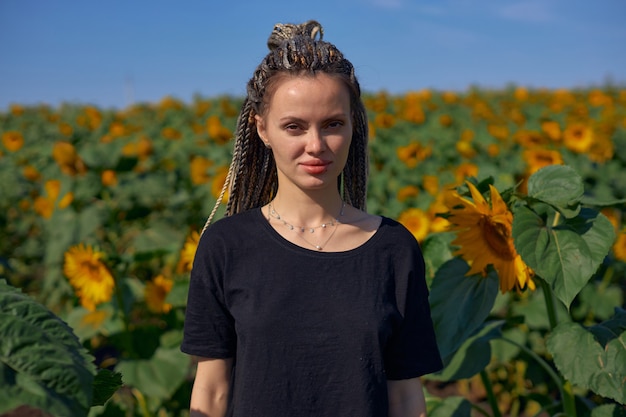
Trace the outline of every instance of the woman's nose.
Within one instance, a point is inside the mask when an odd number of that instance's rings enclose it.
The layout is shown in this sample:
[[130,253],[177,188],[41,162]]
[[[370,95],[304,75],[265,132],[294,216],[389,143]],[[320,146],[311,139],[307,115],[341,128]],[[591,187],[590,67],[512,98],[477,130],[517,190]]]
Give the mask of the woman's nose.
[[308,133],[306,148],[306,152],[316,154],[325,150],[326,146],[324,138],[321,131],[317,129],[310,129]]

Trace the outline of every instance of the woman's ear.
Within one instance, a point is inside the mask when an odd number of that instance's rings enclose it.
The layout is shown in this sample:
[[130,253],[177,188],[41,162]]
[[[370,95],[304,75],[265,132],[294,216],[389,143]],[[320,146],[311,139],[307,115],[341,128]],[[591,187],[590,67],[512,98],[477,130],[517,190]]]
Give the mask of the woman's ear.
[[264,122],[262,118],[262,117],[258,115],[258,114],[254,116],[255,118],[257,133],[263,142],[266,148],[270,148],[270,146],[266,136],[266,131]]

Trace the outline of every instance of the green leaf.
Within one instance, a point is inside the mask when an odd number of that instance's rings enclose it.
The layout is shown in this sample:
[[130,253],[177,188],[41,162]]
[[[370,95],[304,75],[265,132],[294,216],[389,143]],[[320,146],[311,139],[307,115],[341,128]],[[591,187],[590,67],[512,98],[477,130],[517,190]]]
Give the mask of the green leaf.
[[611,317],[614,313],[615,308],[624,304],[624,294],[622,289],[616,285],[611,285],[607,286],[599,282],[589,282],[579,294],[578,305],[575,311],[576,317],[581,319],[591,317],[597,320],[605,320]]
[[0,281],[0,379],[3,387],[2,391],[8,392],[12,401],[0,402],[0,412],[8,411],[15,402],[34,405],[46,410],[54,410],[61,415],[84,415],[92,403],[92,386],[95,370],[92,357],[82,346],[69,326],[46,308],[18,290]]
[[184,381],[189,371],[190,360],[189,356],[180,352],[179,347],[167,349],[159,347],[151,359],[126,360],[119,363],[116,370],[124,375],[124,380],[126,384],[137,388],[143,393],[147,395],[161,400],[170,398]]
[[582,196],[581,202],[586,205],[597,207],[612,207],[626,204],[626,198],[622,199],[605,199],[603,200],[584,195],[586,196]]
[[604,348],[595,338],[593,334],[576,323],[562,323],[557,326],[547,339],[547,347],[554,360],[555,365],[564,377],[575,385],[588,389],[602,396],[614,399],[622,404],[626,404],[626,332],[621,333],[618,337],[608,342]]
[[95,377],[93,385],[93,395],[92,406],[104,405],[109,398],[120,388],[123,386],[122,378],[122,374],[105,369],[100,369]]
[[561,224],[554,227],[549,227],[540,216],[527,207],[522,206],[515,209],[512,232],[516,249],[526,264],[551,285],[557,298],[563,302],[568,308],[572,301],[587,283],[607,254],[612,244],[614,237],[613,227],[606,217],[590,209],[583,209],[578,217],[566,220]]
[[93,204],[84,208],[78,215],[78,241],[84,241],[94,236],[96,231],[102,228],[106,220],[109,212],[102,204],[94,203]]
[[435,402],[427,401],[428,409],[428,415],[431,417],[470,417],[472,408],[471,403],[463,397],[457,396],[448,396],[450,397],[440,398]]
[[180,243],[184,238],[184,231],[177,230],[163,223],[157,222],[150,226],[150,228],[141,232],[133,241],[133,248],[139,253],[150,253],[175,252],[179,249]]
[[492,359],[490,341],[502,337],[501,328],[504,324],[504,321],[493,321],[486,324],[474,335],[467,339],[448,362],[443,370],[438,373],[429,375],[429,379],[442,380],[446,381],[470,378],[477,374],[487,366]]
[[[521,316],[525,325],[531,330],[550,330],[550,325],[546,303],[545,296],[542,289],[539,285],[536,290],[510,305],[510,314]],[[567,321],[571,321],[571,316],[563,303],[555,303],[557,322]]]
[[123,331],[124,325],[122,318],[119,314],[116,314],[115,308],[109,303],[105,303],[98,306],[96,311],[92,312],[82,307],[76,307],[69,312],[65,318],[67,322],[72,328],[79,340],[84,341],[99,334],[108,335],[119,333]]
[[578,214],[579,204],[584,192],[584,186],[581,178],[575,170],[570,167],[562,165],[549,165],[537,171],[529,177],[528,184],[528,196],[534,199],[542,201],[553,206],[558,210],[566,217],[572,217]]
[[445,364],[450,360],[455,351],[481,326],[490,313],[499,289],[499,281],[495,273],[491,272],[485,277],[477,275],[465,276],[469,268],[466,262],[458,258],[454,258],[441,266],[432,282],[429,299],[431,307],[431,312],[439,348]]
[[604,404],[594,408],[591,412],[590,417],[626,417],[626,409],[623,407],[616,404]]
[[[495,339],[491,341],[491,348],[493,353],[493,357],[500,363],[504,363],[512,361],[520,352],[520,348],[512,343],[499,339]],[[525,345],[528,339],[528,333],[524,331],[519,327],[514,327],[503,331],[502,334],[503,338],[516,342],[519,345]]]
[[113,168],[117,165],[121,155],[121,151],[124,145],[123,141],[116,141],[105,143],[97,141],[84,144],[79,151],[79,154],[82,160],[91,168],[105,169],[106,168]]
[[189,290],[189,280],[183,281],[175,281],[173,286],[171,290],[166,297],[165,302],[170,304],[174,307],[185,307],[187,304],[187,297]]
[[427,282],[429,283],[429,287],[437,271],[442,264],[450,260],[453,256],[450,247],[450,243],[454,238],[454,233],[436,233],[428,236],[421,245],[422,250],[425,261]]
[[626,331],[626,310],[619,308],[614,308],[615,312],[614,316],[607,320],[587,328],[595,337],[602,346],[604,346],[610,341],[616,338],[620,334]]

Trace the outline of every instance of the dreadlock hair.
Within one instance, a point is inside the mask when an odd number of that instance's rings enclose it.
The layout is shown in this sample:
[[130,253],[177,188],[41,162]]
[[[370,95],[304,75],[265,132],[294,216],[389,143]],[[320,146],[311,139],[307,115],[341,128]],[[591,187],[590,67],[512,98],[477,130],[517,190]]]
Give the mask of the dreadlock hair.
[[285,76],[314,76],[321,73],[337,77],[344,82],[349,91],[353,133],[346,164],[338,180],[338,189],[344,201],[360,209],[365,209],[368,171],[368,155],[367,148],[368,130],[367,115],[361,97],[361,90],[352,65],[333,44],[323,41],[323,28],[317,21],[312,20],[301,24],[276,24],[267,42],[270,51],[262,61],[247,84],[247,94],[238,117],[232,161],[223,187],[215,205],[202,231],[207,229],[228,189],[229,195],[225,216],[227,216],[267,204],[274,196],[278,187],[276,168],[271,149],[267,149],[257,133],[255,115],[263,115],[270,101],[276,84]]

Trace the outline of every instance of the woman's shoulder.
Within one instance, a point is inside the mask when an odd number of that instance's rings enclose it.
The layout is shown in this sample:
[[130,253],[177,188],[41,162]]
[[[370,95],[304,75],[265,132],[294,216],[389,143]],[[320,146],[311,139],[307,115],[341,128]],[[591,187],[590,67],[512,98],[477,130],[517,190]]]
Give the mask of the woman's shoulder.
[[391,238],[398,239],[405,239],[411,241],[416,241],[416,240],[412,233],[401,223],[399,221],[389,217],[381,216],[381,230],[385,230],[385,233],[390,235]]
[[224,230],[235,229],[241,227],[250,227],[250,225],[256,223],[257,219],[258,221],[259,209],[255,208],[238,213],[223,217],[218,219],[211,225],[206,230]]
[[227,241],[248,235],[255,232],[252,230],[258,225],[259,221],[258,216],[261,215],[258,209],[251,209],[246,211],[223,217],[218,219],[206,228],[201,237],[201,242]]

